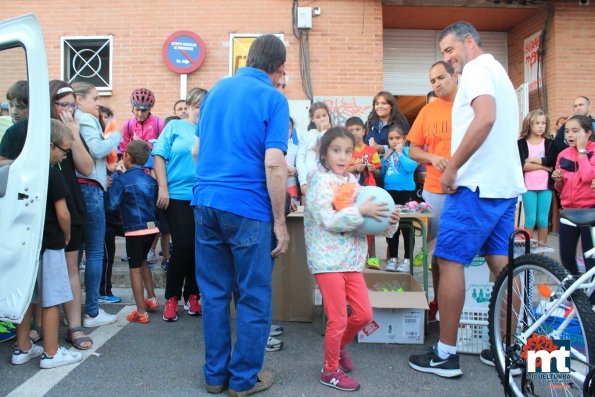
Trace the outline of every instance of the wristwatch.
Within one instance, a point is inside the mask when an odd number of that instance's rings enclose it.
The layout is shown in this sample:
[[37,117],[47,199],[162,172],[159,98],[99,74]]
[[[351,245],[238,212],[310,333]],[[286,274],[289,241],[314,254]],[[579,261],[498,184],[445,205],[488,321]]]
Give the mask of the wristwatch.
[[578,152],[580,154],[587,154],[587,149],[579,149]]

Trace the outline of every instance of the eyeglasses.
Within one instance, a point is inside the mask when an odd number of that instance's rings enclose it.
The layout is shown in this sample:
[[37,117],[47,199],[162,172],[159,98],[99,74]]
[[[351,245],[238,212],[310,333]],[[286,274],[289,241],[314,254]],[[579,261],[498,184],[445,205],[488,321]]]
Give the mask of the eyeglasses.
[[61,109],[65,110],[69,108],[73,110],[76,110],[78,107],[77,103],[73,102],[55,102],[55,104],[59,105]]
[[69,149],[65,149],[58,145],[54,143],[53,144],[54,146],[59,149],[65,154],[63,155],[69,155],[67,154],[71,153],[71,150]]

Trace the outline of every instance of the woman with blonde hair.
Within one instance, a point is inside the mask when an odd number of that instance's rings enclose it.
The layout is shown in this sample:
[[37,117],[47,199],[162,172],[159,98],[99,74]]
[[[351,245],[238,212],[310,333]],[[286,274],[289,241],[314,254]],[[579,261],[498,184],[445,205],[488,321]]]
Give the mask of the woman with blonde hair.
[[117,131],[112,132],[108,138],[104,138],[102,128],[99,121],[99,94],[95,87],[89,83],[78,82],[71,84],[75,94],[77,106],[75,117],[80,126],[80,133],[87,147],[93,161],[92,171],[86,175],[77,171],[77,179],[81,189],[86,207],[86,221],[83,227],[83,240],[86,258],[85,277],[85,314],[83,322],[83,327],[95,327],[112,323],[116,321],[116,316],[107,313],[99,308],[99,290],[102,273],[102,265],[104,249],[104,238],[106,225],[104,195],[107,189],[107,163],[106,156],[114,150],[122,140],[122,135]]
[[552,199],[553,181],[550,176],[556,161],[555,151],[552,145],[553,141],[549,138],[550,123],[546,114],[541,110],[533,110],[524,119],[521,132],[521,137],[518,142],[518,146],[527,192],[523,194],[523,204],[525,215],[525,229],[532,235],[536,225],[538,229],[538,238],[540,242],[547,243],[549,220],[549,212]]
[[194,173],[195,167],[191,149],[194,145],[200,107],[207,91],[197,87],[190,91],[186,100],[189,115],[188,119],[173,120],[166,125],[153,148],[154,162],[154,167],[159,189],[157,207],[165,211],[165,215],[171,231],[173,247],[167,271],[165,295],[166,300],[163,315],[163,320],[169,322],[178,321],[178,301],[184,296],[184,308],[190,316],[198,316],[203,312],[199,303],[200,295],[195,275],[195,244],[194,213],[190,204],[194,179]]

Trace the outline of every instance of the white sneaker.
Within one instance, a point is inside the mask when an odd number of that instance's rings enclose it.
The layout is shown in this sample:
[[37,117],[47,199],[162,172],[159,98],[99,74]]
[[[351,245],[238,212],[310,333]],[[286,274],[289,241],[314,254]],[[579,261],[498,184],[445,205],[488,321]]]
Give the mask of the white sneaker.
[[389,272],[393,272],[397,271],[397,258],[391,258],[387,261],[387,265],[385,270]]
[[270,328],[269,336],[272,337],[281,335],[284,331],[283,327],[278,325],[271,325]]
[[43,347],[33,344],[32,343],[32,347],[26,352],[19,348],[14,348],[13,351],[11,360],[12,364],[17,365],[23,364],[34,358],[35,358],[43,354]]
[[278,351],[282,349],[284,344],[282,341],[271,337],[269,337],[267,343],[265,350],[265,351],[270,352]]
[[75,363],[81,361],[83,357],[81,353],[68,350],[63,347],[59,347],[55,355],[50,357],[47,353],[43,352],[40,362],[40,368],[45,369],[54,368]]
[[405,258],[401,264],[397,266],[396,271],[399,272],[404,272],[409,273],[410,271],[410,260]]
[[99,309],[98,315],[95,317],[91,317],[87,314],[84,315],[83,326],[87,328],[91,328],[109,324],[113,323],[117,321],[117,316],[106,313],[103,309]]

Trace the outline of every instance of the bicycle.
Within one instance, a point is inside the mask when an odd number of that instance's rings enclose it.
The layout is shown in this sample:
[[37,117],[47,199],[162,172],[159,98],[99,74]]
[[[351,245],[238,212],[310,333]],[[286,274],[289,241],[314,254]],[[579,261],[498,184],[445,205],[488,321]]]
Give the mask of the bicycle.
[[[595,315],[588,297],[595,289],[595,267],[580,276],[572,276],[557,262],[550,258],[530,253],[530,243],[528,233],[523,230],[511,234],[508,261],[514,265],[506,267],[498,277],[493,289],[489,308],[488,321],[490,344],[499,378],[504,385],[506,396],[557,396],[595,396]],[[529,350],[546,350],[551,353],[560,347],[553,345],[553,340],[570,340],[570,372],[553,373],[546,370],[554,363],[557,369],[562,368],[568,360],[557,359],[544,362],[547,355],[539,359],[529,355]],[[574,209],[561,212],[561,221],[572,226],[590,226],[592,238],[595,242],[595,209]],[[519,233],[525,236],[525,254],[513,260],[513,240]],[[595,258],[595,247],[584,253],[585,258]],[[521,375],[513,378],[510,370],[514,367]],[[544,372],[535,371],[541,365]]]

